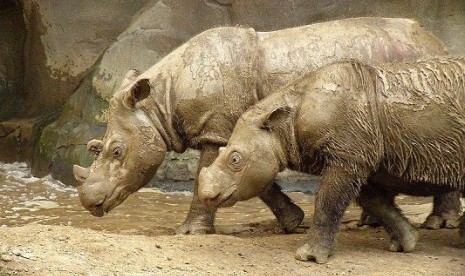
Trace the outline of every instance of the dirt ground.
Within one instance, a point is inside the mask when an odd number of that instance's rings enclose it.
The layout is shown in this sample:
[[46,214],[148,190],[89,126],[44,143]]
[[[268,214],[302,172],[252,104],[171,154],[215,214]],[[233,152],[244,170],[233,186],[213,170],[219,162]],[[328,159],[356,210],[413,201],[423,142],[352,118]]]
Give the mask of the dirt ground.
[[[457,229],[427,230],[419,229],[420,237],[416,250],[411,253],[393,253],[386,250],[388,237],[382,228],[356,227],[356,220],[361,212],[357,206],[351,206],[347,212],[340,230],[334,256],[325,264],[320,265],[310,262],[301,262],[294,259],[293,255],[296,248],[303,242],[313,209],[313,196],[292,192],[291,197],[306,211],[306,218],[295,234],[283,234],[276,225],[272,215],[259,200],[254,199],[220,211],[217,218],[217,234],[202,236],[173,235],[175,230],[185,216],[191,196],[187,194],[167,194],[147,189],[134,195],[104,218],[93,218],[81,208],[75,194],[67,197],[59,194],[52,197],[60,203],[43,210],[30,211],[21,209],[19,215],[0,226],[0,275],[310,275],[465,275],[465,249],[458,247],[458,233]],[[418,227],[432,208],[429,199],[401,197],[398,202],[410,220]]]

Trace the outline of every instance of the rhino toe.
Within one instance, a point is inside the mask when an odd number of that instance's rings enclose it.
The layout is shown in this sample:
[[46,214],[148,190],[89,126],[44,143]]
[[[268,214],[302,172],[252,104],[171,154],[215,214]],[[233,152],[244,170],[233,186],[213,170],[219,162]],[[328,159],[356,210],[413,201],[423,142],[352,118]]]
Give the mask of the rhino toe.
[[211,234],[215,233],[215,229],[213,223],[213,217],[206,215],[194,215],[190,213],[182,225],[177,229],[176,234],[183,234],[200,235]]
[[176,230],[176,234],[180,235],[184,234],[185,235],[191,234],[192,235],[200,235],[213,234],[216,232],[213,226],[214,225],[210,226],[195,224],[186,224],[186,223],[182,225]]
[[364,210],[363,211],[358,222],[357,221],[357,226],[360,227],[367,226],[372,227],[374,228],[379,227],[382,225],[379,220],[378,220],[372,215],[368,212]]
[[433,230],[436,230],[442,228],[457,228],[459,224],[459,215],[453,214],[444,214],[440,215],[430,214],[422,225],[422,228]]
[[296,250],[295,257],[296,259],[302,261],[314,260],[317,264],[322,264],[327,262],[330,255],[330,250],[326,248],[316,245],[310,245],[309,243],[305,243],[305,244]]
[[412,228],[408,231],[404,232],[401,237],[396,237],[392,236],[391,239],[389,246],[389,251],[394,252],[412,252],[414,249],[416,245],[418,238],[418,234],[416,230]]

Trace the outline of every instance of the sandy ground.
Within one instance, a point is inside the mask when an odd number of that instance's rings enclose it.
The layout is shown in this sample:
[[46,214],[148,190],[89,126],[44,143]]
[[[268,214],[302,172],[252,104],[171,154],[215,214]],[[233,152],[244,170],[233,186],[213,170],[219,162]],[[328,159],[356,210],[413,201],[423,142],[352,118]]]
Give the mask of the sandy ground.
[[[294,251],[303,242],[311,214],[313,197],[295,192],[290,196],[305,209],[307,217],[295,234],[283,234],[276,225],[271,214],[262,203],[255,199],[220,211],[217,220],[217,235],[193,236],[174,235],[175,230],[184,216],[188,206],[190,195],[168,195],[158,192],[138,192],[104,218],[93,218],[82,210],[75,197],[66,202],[69,216],[60,221],[28,219],[27,223],[0,226],[0,275],[310,275],[465,275],[465,249],[458,247],[458,234],[456,229],[428,230],[419,229],[420,236],[416,251],[409,253],[393,253],[386,250],[388,237],[382,228],[355,227],[360,211],[355,205],[347,211],[340,231],[334,256],[325,264],[320,265],[310,262],[300,262],[293,258]],[[400,198],[400,204],[405,213],[416,226],[425,218],[431,208],[431,203],[425,199],[406,198]],[[153,217],[161,216],[153,224],[153,230],[146,226],[150,225],[149,216],[137,217],[137,209],[158,204],[164,204],[163,213],[152,210]],[[175,217],[166,216],[167,222],[162,226],[163,216],[168,213],[179,214]],[[65,216],[58,208],[55,213]],[[122,223],[124,217],[129,219]]]

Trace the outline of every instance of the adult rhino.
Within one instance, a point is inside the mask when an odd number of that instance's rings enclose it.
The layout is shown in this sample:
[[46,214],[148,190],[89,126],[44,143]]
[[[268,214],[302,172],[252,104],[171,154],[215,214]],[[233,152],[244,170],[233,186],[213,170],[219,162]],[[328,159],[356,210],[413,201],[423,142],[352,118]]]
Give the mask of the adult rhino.
[[[93,140],[88,143],[88,149],[96,155],[96,159],[90,168],[74,167],[81,204],[95,216],[102,216],[125,200],[129,195],[143,186],[151,179],[162,162],[167,151],[183,152],[187,147],[200,150],[199,170],[211,164],[218,154],[218,148],[227,144],[236,121],[249,107],[291,81],[326,64],[344,58],[356,58],[368,63],[413,60],[423,56],[445,54],[443,43],[413,21],[405,19],[357,18],[316,24],[272,32],[256,32],[253,28],[225,27],[208,30],[192,38],[142,74],[132,69],[124,79],[119,90],[110,101],[108,127],[103,140]],[[281,226],[287,231],[293,230],[303,220],[303,212],[280,189],[278,185],[273,184],[259,196],[271,208]],[[194,194],[188,215],[177,233],[214,233],[214,210],[206,208],[198,199],[197,180],[195,180]]]

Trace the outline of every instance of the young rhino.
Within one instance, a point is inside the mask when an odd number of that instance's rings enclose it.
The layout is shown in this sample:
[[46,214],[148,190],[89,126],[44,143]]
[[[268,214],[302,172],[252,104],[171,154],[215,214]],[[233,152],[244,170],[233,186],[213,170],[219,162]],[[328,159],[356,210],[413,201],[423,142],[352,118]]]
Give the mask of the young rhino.
[[[237,123],[226,147],[221,149],[218,157],[211,166],[202,169],[199,176],[199,196],[207,204],[214,207],[231,206],[236,202],[254,197],[272,183],[277,173],[287,167],[309,173],[322,175],[322,182],[316,195],[314,219],[305,244],[296,251],[296,258],[300,260],[314,259],[318,263],[326,262],[334,247],[335,237],[341,217],[350,202],[356,198],[361,206],[375,215],[385,227],[391,236],[390,250],[407,252],[414,249],[417,238],[417,232],[395,206],[394,198],[399,192],[415,195],[436,195],[456,190],[465,192],[465,58],[436,58],[412,63],[401,63],[372,67],[356,61],[347,61],[331,64],[290,84],[283,89],[260,102],[243,114]],[[461,219],[460,237],[465,240],[465,215]]]

